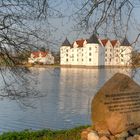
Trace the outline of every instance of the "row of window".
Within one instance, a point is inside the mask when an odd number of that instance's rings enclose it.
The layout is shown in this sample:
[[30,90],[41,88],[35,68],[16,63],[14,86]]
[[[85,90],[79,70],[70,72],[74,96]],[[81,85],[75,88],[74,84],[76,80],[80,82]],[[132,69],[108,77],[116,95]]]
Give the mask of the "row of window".
[[[111,49],[107,49],[106,47],[105,52],[109,52],[110,51],[111,52],[115,50]],[[117,49],[117,50],[114,51],[116,52],[120,52],[118,51],[123,52],[125,51],[122,49],[121,50]]]
[[[110,58],[111,59],[105,59],[105,62],[111,62],[111,60],[114,60]],[[121,62],[124,62],[123,58],[122,60],[121,58]],[[117,58],[116,61],[117,62],[119,62]]]
[[[107,49],[106,47],[105,52],[110,51],[111,53],[113,49]],[[70,50],[66,49],[62,50],[61,48],[62,53],[64,51],[68,52]],[[95,47],[95,52],[97,52],[97,47]],[[121,49],[120,52],[123,52],[125,50]],[[89,47],[89,50],[92,50],[92,47]],[[119,50],[114,50],[117,52],[119,52]],[[72,52],[74,52],[74,49],[72,49]],[[80,49],[82,52],[84,49]],[[79,48],[78,50],[77,48],[77,53],[79,50]]]
[[[114,55],[110,54],[107,54],[106,52],[105,56],[107,57],[108,56],[112,57]],[[119,55],[117,54],[114,56],[119,57]],[[121,53],[121,57],[124,57],[123,53],[122,55]]]
[[[92,53],[89,53],[89,56],[92,56]],[[73,59],[74,55],[73,53],[71,57],[72,57]],[[79,55],[80,54],[77,54],[77,58]],[[68,54],[65,55],[68,56]],[[83,57],[83,54],[82,55]]]
[[[91,57],[90,59],[89,57],[89,62],[92,61]],[[68,59],[66,59],[66,62],[68,62]],[[71,60],[74,61],[74,59]],[[76,60],[79,61],[79,59]],[[83,58],[82,61],[84,61]]]
[[[111,58],[109,59],[105,59],[105,62],[109,62],[107,61],[111,62]],[[89,58],[89,62],[93,61],[91,60],[93,59]],[[124,62],[123,58],[122,60],[121,58],[121,62]],[[66,59],[66,62],[68,62],[68,59]],[[116,59],[116,62],[118,62],[118,59]],[[74,61],[74,59],[71,60]],[[76,60],[79,61],[79,59]],[[82,61],[84,61],[83,58]]]

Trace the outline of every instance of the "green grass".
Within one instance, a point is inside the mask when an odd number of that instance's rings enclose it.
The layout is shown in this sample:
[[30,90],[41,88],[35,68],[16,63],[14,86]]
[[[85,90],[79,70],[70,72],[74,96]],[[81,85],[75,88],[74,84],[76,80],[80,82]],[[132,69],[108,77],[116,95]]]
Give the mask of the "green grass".
[[74,129],[62,130],[42,130],[36,131],[26,130],[19,132],[8,132],[4,133],[1,135],[0,136],[0,140],[80,140],[80,134],[82,130],[90,126],[79,126],[81,127],[72,128]]

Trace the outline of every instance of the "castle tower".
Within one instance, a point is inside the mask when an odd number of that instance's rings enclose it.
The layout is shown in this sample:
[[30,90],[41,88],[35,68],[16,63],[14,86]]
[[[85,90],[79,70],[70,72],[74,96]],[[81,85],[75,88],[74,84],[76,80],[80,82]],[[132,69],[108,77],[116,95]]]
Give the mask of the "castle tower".
[[60,64],[63,65],[70,65],[70,51],[71,45],[67,38],[66,38],[64,42],[62,44],[60,48]]
[[119,54],[120,52],[119,58],[120,56],[120,65],[127,65],[125,66],[131,65],[132,61],[132,47],[130,43],[129,42],[126,37],[125,37],[120,46],[120,50]]
[[85,56],[87,56],[86,61],[86,65],[89,66],[100,66],[104,65],[104,54],[103,50],[104,52],[104,47],[102,47],[98,38],[95,34],[91,34],[93,35],[88,39],[87,40],[86,48],[87,52],[86,50],[87,55]]

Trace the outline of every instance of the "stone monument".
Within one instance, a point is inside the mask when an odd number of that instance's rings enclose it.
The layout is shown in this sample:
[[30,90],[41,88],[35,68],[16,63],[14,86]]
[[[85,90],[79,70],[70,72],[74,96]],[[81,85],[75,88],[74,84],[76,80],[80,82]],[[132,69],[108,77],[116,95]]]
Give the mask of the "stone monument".
[[132,129],[137,128],[140,126],[140,87],[136,82],[126,75],[118,73],[105,83],[103,87],[99,90],[95,96],[92,101],[91,110],[92,115],[91,116],[93,129],[99,133],[99,132],[104,131],[109,132],[113,135],[119,134],[120,133],[124,131],[128,131]]

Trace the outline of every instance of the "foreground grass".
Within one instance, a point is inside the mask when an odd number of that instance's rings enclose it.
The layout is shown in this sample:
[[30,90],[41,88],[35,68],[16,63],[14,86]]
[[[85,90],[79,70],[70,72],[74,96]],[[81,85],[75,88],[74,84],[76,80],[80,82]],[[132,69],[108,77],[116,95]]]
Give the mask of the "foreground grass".
[[82,130],[90,126],[79,126],[81,127],[72,128],[74,129],[62,130],[55,130],[57,131],[49,130],[43,130],[35,131],[27,130],[19,132],[8,132],[4,133],[1,135],[0,136],[0,140],[80,140],[80,134]]

